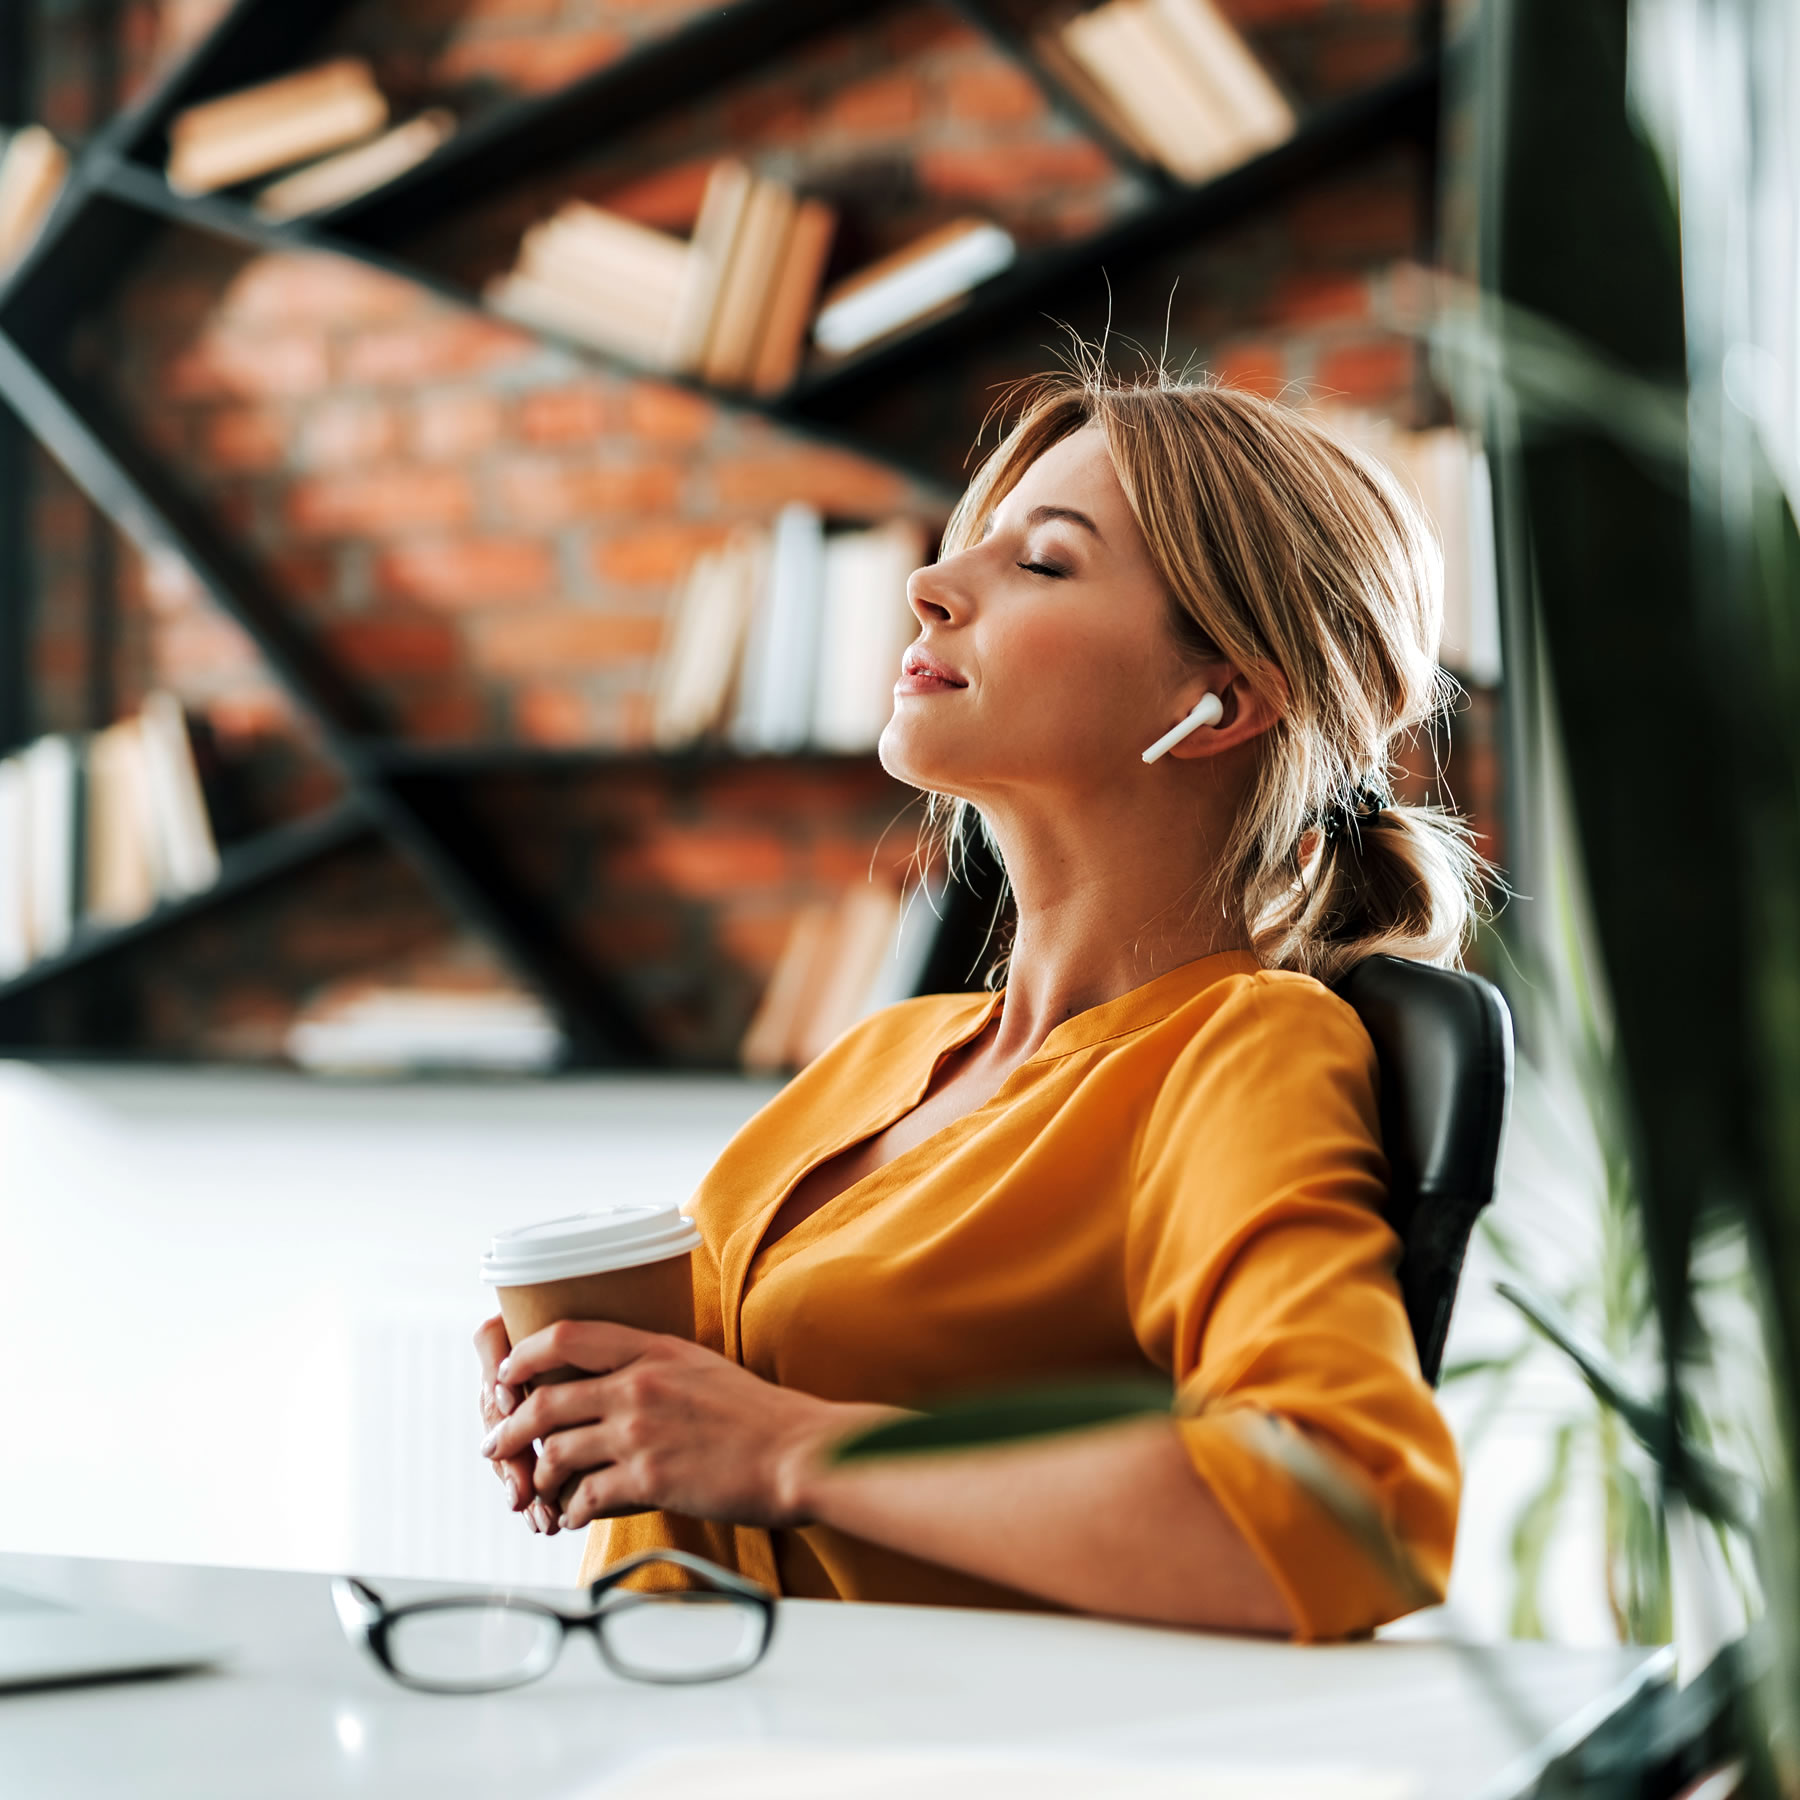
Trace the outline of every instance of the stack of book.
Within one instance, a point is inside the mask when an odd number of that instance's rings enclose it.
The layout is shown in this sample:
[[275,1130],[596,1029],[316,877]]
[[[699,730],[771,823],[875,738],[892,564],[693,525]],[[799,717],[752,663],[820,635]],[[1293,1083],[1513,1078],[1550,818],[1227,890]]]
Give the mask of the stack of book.
[[220,860],[186,720],[172,696],[156,693],[138,715],[90,736],[59,734],[45,737],[0,763],[0,980],[18,974],[35,961],[66,949],[77,924],[125,925],[144,915],[163,899],[175,899],[203,890],[218,879]]
[[901,655],[918,631],[905,594],[908,577],[925,560],[924,534],[914,522],[900,519],[871,529],[827,533],[818,511],[797,503],[784,509],[771,535],[748,527],[696,560],[678,594],[654,695],[652,735],[659,748],[675,748],[724,732],[734,748],[749,754],[782,754],[812,747],[847,754],[871,751],[890,715]]
[[1492,491],[1486,458],[1477,442],[1455,427],[1409,431],[1378,415],[1358,409],[1329,408],[1325,416],[1342,435],[1387,466],[1411,492],[1435,528],[1443,550],[1443,630],[1438,657],[1443,665],[1479,685],[1497,684],[1502,673]]
[[294,1064],[313,1073],[366,1076],[458,1071],[531,1075],[546,1072],[562,1061],[567,1045],[553,1018],[536,998],[520,990],[417,987],[353,983],[328,989],[303,1009],[285,1034],[284,1049]]
[[838,902],[807,905],[796,916],[780,958],[740,1047],[740,1061],[749,1072],[767,1073],[805,1066],[861,1017],[915,993],[935,941],[942,884],[917,887],[905,900],[891,887],[873,884],[849,889]]
[[188,107],[170,124],[167,180],[176,191],[192,195],[208,193],[308,165],[265,189],[256,204],[265,217],[292,219],[373,190],[429,156],[455,128],[452,116],[437,109],[390,130],[388,104],[364,58],[345,57]]
[[494,309],[522,323],[545,328],[661,371],[697,375],[711,385],[769,395],[786,388],[797,370],[835,230],[836,214],[822,201],[798,198],[784,183],[755,176],[740,162],[724,160],[710,174],[691,240],[683,240],[579,201],[567,202],[554,216],[526,231],[513,270],[489,282],[483,296]]
[[1288,138],[1295,128],[1294,112],[1249,48],[1211,0],[1112,0],[1038,36],[1036,46],[1046,65],[1124,142],[1145,158],[1189,182],[1207,179]]
[[949,223],[834,285],[823,297],[813,334],[819,348],[833,355],[847,355],[950,307],[978,284],[1005,270],[1016,258],[1016,242],[1000,226],[978,218],[964,218]]
[[0,152],[0,272],[8,268],[30,247],[62,188],[68,172],[68,157],[56,139],[42,126],[26,126],[4,138],[4,148]]

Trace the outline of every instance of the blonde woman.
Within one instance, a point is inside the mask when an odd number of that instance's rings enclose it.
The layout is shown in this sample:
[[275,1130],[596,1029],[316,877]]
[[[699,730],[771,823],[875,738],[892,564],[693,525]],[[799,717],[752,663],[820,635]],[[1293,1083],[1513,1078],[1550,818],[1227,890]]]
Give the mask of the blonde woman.
[[[904,660],[880,756],[894,776],[978,814],[1016,896],[1017,923],[1003,990],[903,1002],[853,1028],[742,1129],[695,1195],[697,1344],[600,1324],[561,1324],[510,1350],[498,1318],[480,1332],[491,1456],[515,1506],[545,1530],[591,1527],[583,1574],[639,1548],[682,1546],[801,1596],[1067,1608],[1132,1619],[1327,1639],[1369,1629],[1412,1604],[1317,1499],[1258,1452],[1241,1426],[1260,1415],[1303,1434],[1370,1497],[1427,1586],[1442,1591],[1451,1560],[1460,1483],[1453,1443],[1419,1370],[1394,1273],[1371,1042],[1328,982],[1372,951],[1454,963],[1464,943],[1479,866],[1459,822],[1387,796],[1392,753],[1438,707],[1439,559],[1415,511],[1387,476],[1316,423],[1267,401],[1204,385],[1085,376],[1046,383],[981,469],[949,524],[941,557],[908,584],[920,632]],[[957,1393],[1035,1381],[1155,1372],[1174,1380],[1185,1416],[1006,1447],[834,1469],[825,1453],[849,1432]],[[571,1363],[592,1376],[522,1395],[532,1374]],[[1153,762],[1143,750],[1196,715],[1202,722]]]

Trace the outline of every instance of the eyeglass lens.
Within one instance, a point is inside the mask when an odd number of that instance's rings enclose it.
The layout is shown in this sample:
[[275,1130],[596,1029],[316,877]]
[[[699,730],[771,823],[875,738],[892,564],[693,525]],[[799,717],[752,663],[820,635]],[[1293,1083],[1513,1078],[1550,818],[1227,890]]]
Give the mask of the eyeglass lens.
[[601,1625],[610,1659],[621,1672],[644,1680],[661,1681],[718,1678],[741,1672],[755,1664],[761,1652],[766,1621],[760,1609],[726,1594],[699,1591],[624,1595],[604,1612]]
[[557,1620],[535,1612],[492,1604],[425,1609],[395,1616],[388,1627],[387,1651],[398,1675],[431,1687],[477,1691],[526,1682],[544,1674],[557,1658],[562,1632]]

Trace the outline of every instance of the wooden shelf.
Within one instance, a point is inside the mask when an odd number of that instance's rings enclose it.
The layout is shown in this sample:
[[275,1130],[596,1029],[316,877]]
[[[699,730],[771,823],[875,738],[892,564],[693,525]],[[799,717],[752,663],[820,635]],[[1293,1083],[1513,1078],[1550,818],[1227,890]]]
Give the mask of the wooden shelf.
[[19,974],[0,983],[1,1003],[107,956],[132,947],[372,834],[374,824],[354,797],[299,821],[272,828],[223,851],[220,877],[206,889],[180,899],[165,901],[137,920],[118,926],[79,925],[65,950],[35,962]]
[[[348,1],[239,0],[193,52],[87,146],[37,244],[0,285],[0,399],[130,540],[179,552],[212,598],[247,630],[283,688],[317,724],[351,791],[340,807],[232,848],[216,885],[118,930],[82,931],[69,949],[0,987],[1,1001],[210,909],[370,831],[408,855],[451,911],[489,940],[555,1011],[579,1065],[651,1064],[657,1055],[630,1008],[543,906],[518,886],[465,803],[457,776],[641,768],[701,771],[744,763],[823,767],[870,760],[817,754],[749,759],[710,745],[673,753],[502,745],[435,746],[398,743],[379,707],[294,622],[282,596],[94,388],[77,379],[64,353],[70,327],[108,294],[153,237],[175,225],[258,250],[347,254],[460,306],[479,307],[473,294],[408,260],[403,245],[462,208],[739,80],[826,31],[885,13],[899,0],[742,0],[711,8],[606,67],[549,94],[507,103],[469,121],[436,154],[383,188],[298,223],[269,223],[234,196],[176,196],[161,175],[170,120],[189,103],[273,76],[303,60]],[[1390,141],[1432,139],[1440,96],[1437,61],[1314,113],[1287,143],[1201,187],[1187,188],[1135,158],[1046,73],[997,0],[945,0],[1036,79],[1053,105],[1140,179],[1150,203],[1087,240],[1031,254],[949,314],[836,367],[811,371],[774,402],[706,389],[546,333],[535,334],[601,365],[699,390],[723,408],[758,414],[797,434],[860,454],[941,492],[933,479],[838,422],[881,386],[900,383],[1124,268],[1227,228]],[[967,986],[999,903],[999,872],[978,855],[973,887],[955,889],[925,985]],[[18,633],[24,572],[0,562],[0,655]]]

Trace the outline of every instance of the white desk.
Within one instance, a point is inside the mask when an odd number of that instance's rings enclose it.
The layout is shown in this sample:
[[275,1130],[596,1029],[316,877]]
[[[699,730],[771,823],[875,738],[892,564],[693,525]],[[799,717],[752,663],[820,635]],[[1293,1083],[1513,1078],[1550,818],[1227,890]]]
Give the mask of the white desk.
[[0,1795],[16,1800],[315,1800],[334,1794],[563,1800],[659,1748],[740,1745],[971,1746],[1111,1759],[1288,1768],[1308,1764],[1408,1776],[1419,1800],[1466,1800],[1510,1791],[1505,1779],[1546,1733],[1596,1721],[1660,1665],[1654,1653],[1514,1645],[1483,1653],[1429,1640],[1302,1648],[1061,1618],[914,1608],[784,1602],[771,1655],[746,1678],[690,1690],[639,1686],[609,1678],[585,1642],[570,1642],[558,1669],[540,1684],[503,1695],[457,1700],[399,1690],[341,1637],[323,1576],[65,1558],[0,1556],[0,1585],[167,1618],[237,1645],[236,1658],[221,1672],[0,1696]]

